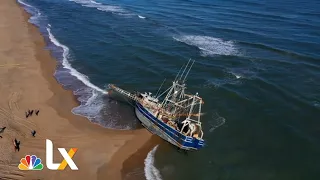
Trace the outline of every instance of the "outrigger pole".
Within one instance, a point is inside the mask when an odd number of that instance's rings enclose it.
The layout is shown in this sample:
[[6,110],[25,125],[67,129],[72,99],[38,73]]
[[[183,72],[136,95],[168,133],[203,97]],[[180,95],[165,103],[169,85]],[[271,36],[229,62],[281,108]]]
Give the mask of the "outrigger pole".
[[155,96],[156,98],[161,89],[163,85],[166,80],[167,79],[164,79],[156,94]]
[[192,60],[190,58],[184,69],[179,79],[181,80],[182,77],[185,71],[188,66],[190,61]]
[[184,79],[183,80],[184,83],[186,79],[195,61],[193,59],[193,61]]

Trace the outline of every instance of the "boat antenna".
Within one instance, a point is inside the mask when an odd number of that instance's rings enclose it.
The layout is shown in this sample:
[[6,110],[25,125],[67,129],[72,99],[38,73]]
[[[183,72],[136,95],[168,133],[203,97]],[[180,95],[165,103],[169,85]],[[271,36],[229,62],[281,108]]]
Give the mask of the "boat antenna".
[[188,66],[191,59],[190,58],[182,73],[180,77],[180,81],[185,71]]
[[166,80],[165,78],[162,83],[157,92],[155,97],[157,97],[157,96],[161,89],[163,85]]
[[185,78],[183,80],[184,83],[186,79],[195,61],[194,59],[186,75],[185,74]]

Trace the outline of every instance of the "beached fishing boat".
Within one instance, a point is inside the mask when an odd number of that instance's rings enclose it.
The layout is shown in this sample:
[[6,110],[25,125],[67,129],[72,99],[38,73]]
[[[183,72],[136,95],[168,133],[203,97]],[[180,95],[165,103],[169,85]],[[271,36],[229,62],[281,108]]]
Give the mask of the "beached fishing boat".
[[163,84],[162,83],[157,93],[153,97],[152,93],[138,93],[140,92],[131,93],[120,88],[112,84],[109,85],[109,89],[117,92],[133,100],[135,104],[135,113],[137,117],[141,122],[144,127],[154,134],[158,135],[163,139],[180,148],[186,150],[198,150],[204,146],[203,133],[200,119],[201,117],[201,107],[204,102],[201,97],[199,97],[197,92],[195,95],[185,93],[186,87],[186,79],[194,63],[194,61],[189,60],[186,66],[181,68],[171,86],[163,92],[159,93]]

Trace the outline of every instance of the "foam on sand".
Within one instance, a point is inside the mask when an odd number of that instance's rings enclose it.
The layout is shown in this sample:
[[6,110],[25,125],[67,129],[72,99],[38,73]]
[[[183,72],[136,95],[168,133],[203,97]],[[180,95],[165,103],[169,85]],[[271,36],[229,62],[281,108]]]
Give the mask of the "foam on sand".
[[38,11],[40,10],[31,5],[26,3],[21,0],[18,0],[18,4],[19,3],[24,6],[27,11],[28,12],[32,15],[28,21],[34,24],[37,24],[38,22],[38,20],[41,16],[42,15],[40,11]]

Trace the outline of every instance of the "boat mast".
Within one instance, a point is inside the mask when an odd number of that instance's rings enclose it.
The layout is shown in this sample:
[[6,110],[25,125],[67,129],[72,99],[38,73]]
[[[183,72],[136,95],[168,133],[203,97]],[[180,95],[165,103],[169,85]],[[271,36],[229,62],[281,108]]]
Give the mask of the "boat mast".
[[194,63],[194,60],[191,64],[190,62],[193,60],[189,59],[188,63],[185,65],[183,70],[181,74],[180,73],[183,67],[183,65],[180,69],[173,82],[173,84],[169,89],[169,91],[166,96],[161,105],[161,107],[166,108],[167,112],[168,110],[170,114],[176,114],[178,110],[185,109],[185,108],[181,102],[185,97],[184,93],[185,93],[186,86],[185,85],[185,81]]

